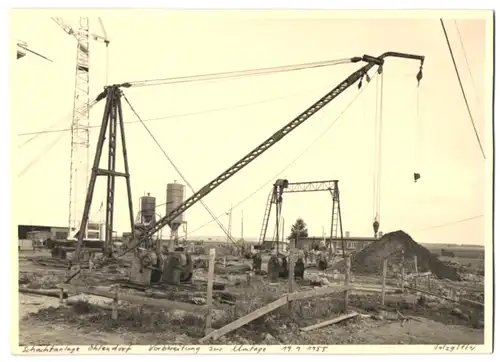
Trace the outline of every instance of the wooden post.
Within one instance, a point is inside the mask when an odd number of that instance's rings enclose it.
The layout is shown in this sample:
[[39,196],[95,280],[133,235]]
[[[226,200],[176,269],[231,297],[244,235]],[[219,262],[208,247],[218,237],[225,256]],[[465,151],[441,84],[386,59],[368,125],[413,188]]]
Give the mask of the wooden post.
[[[348,255],[345,260],[346,261],[345,266],[345,280],[344,284],[347,285],[350,283],[350,276],[351,260],[349,255]],[[348,313],[348,312],[348,311],[349,290],[344,291],[344,313]]]
[[384,306],[385,304],[385,294],[386,284],[387,266],[387,259],[384,259],[383,263],[382,280],[382,286],[381,301],[381,305]]
[[414,255],[414,263],[415,271],[416,275],[414,281],[414,287],[416,288],[418,287],[419,275],[418,264],[418,260],[417,255]]
[[[289,253],[288,274],[288,291],[289,293],[293,293],[294,272],[295,264],[295,245],[293,244],[297,243],[298,245],[298,232],[294,240],[290,240]],[[289,310],[293,309],[292,308],[292,303],[290,302],[289,301],[288,306]]]
[[64,303],[64,290],[65,289],[61,288],[60,287],[59,300],[60,305],[63,305]]
[[112,305],[112,318],[113,320],[117,320],[118,318],[118,287],[116,287]]
[[251,277],[253,272],[247,272],[246,274],[246,278],[247,286],[250,286],[251,284]]
[[208,271],[207,290],[207,312],[205,330],[205,335],[209,334],[212,329],[211,322],[212,324],[212,307],[213,299],[212,295],[213,287],[214,272],[215,260],[215,248],[211,248],[209,252],[209,267]]
[[404,285],[406,277],[406,274],[404,266],[403,265],[401,276],[401,290],[403,294],[405,292]]

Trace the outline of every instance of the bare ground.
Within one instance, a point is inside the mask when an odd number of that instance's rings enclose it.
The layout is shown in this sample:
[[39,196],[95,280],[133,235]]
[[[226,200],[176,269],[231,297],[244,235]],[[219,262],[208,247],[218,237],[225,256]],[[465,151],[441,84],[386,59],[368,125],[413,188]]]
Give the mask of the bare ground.
[[[59,307],[57,299],[38,296],[21,295],[19,341],[20,345],[73,344],[85,345],[92,344],[197,344],[203,332],[203,320],[185,325],[183,319],[176,322],[148,314],[143,311],[141,318],[133,318],[130,314],[120,313],[119,320],[115,322],[110,319],[110,311],[92,311],[78,315],[71,307]],[[299,325],[308,325],[333,317],[305,318],[305,322],[297,324],[282,316],[269,315],[237,330],[218,340],[216,344],[401,344],[482,344],[484,339],[484,329],[473,328],[465,323],[437,313],[430,319],[418,315],[423,313],[404,311],[405,315],[417,315],[420,322],[411,320],[402,326],[400,321],[384,319],[359,318],[305,333],[299,331]]]
[[[350,298],[350,308],[365,315],[330,326],[304,333],[299,329],[332,318],[342,313],[343,300],[341,294],[294,303],[292,310],[283,307],[256,320],[230,333],[211,344],[482,344],[484,340],[483,315],[461,306],[459,311],[456,304],[433,300],[412,304],[399,302],[389,303],[383,308],[379,307],[379,296],[372,294],[352,294]],[[84,299],[80,306],[60,306],[58,299],[37,295],[19,294],[19,345],[76,344],[80,345],[99,344],[138,344],[143,345],[166,344],[198,344],[204,333],[204,319],[200,316],[182,314],[177,311],[125,305],[118,313],[118,320],[112,320],[110,311],[95,306],[106,304],[109,299],[90,296],[72,296],[69,300]],[[213,327],[218,328],[278,298],[287,290],[287,283],[283,282],[278,288],[270,288],[264,277],[255,276],[250,286],[238,282],[239,275],[224,276],[228,291],[236,297],[237,303],[231,306],[216,303],[217,315],[214,319]],[[28,286],[32,288],[52,288],[61,280],[61,273],[40,272],[27,263],[23,263],[21,278],[29,279]],[[406,316],[415,316],[418,320],[411,320],[403,325],[397,320],[396,309]]]

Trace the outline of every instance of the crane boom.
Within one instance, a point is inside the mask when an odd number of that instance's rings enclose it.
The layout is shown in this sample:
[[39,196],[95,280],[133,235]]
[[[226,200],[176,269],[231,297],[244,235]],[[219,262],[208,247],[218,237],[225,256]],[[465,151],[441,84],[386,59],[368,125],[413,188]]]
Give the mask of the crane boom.
[[368,71],[376,65],[382,67],[385,57],[394,57],[420,60],[420,75],[425,57],[416,55],[394,52],[387,52],[378,57],[374,57],[366,55],[362,57],[357,57],[351,58],[351,62],[355,63],[361,61],[368,63],[353,73],[302,113],[276,132],[237,162],[203,187],[170,213],[162,218],[156,223],[155,227],[150,229],[133,242],[129,249],[133,249],[164,227],[170,224],[173,220],[211,192],[266,151],[324,107],[367,74]]
[[[52,20],[61,27],[63,31],[64,31],[68,34],[74,36],[77,40],[78,38],[78,33],[85,33],[92,37],[95,40],[99,40],[107,44],[110,42],[107,36],[107,34],[103,24],[101,18],[98,18],[103,35],[99,35],[94,33],[91,33],[86,30],[82,30],[82,29],[76,31],[61,18],[59,17],[52,17]],[[88,50],[86,49],[81,49],[84,50]]]

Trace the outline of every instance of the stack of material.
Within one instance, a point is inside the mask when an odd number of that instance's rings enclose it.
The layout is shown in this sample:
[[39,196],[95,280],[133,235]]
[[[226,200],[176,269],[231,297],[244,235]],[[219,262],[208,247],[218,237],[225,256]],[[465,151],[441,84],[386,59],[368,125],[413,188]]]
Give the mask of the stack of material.
[[[414,256],[417,256],[418,268],[420,272],[430,271],[439,279],[460,280],[460,276],[455,269],[445,265],[427,249],[414,241],[411,236],[400,230],[385,234],[380,240],[372,243],[358,253],[354,254],[351,261],[351,268],[353,272],[360,274],[380,274],[382,270],[383,260],[388,259],[389,265],[394,266],[402,263],[407,271],[414,271]],[[334,267],[343,269],[343,265],[338,264]]]

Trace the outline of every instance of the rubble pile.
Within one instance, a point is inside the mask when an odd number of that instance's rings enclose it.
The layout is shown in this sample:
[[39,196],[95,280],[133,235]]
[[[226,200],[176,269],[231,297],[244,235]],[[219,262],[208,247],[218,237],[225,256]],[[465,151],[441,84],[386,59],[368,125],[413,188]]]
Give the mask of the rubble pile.
[[419,272],[431,271],[437,278],[459,281],[460,277],[456,269],[445,265],[435,256],[428,250],[413,240],[411,236],[400,230],[385,234],[380,240],[372,243],[358,253],[354,254],[351,261],[351,267],[354,272],[360,274],[381,273],[384,258],[388,260],[388,265],[393,270],[398,266],[403,267],[410,272],[414,270],[414,257],[416,254]]

